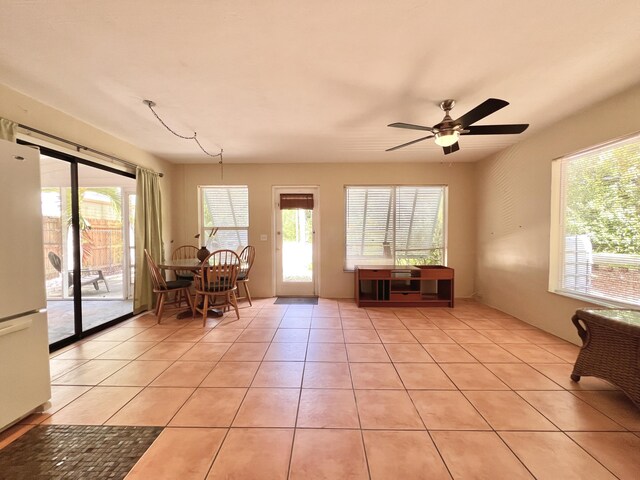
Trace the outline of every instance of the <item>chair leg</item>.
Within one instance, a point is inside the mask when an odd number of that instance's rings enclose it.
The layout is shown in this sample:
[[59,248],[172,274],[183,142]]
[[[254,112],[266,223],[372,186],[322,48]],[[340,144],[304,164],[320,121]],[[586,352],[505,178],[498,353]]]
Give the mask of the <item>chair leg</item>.
[[203,317],[203,328],[206,324],[208,309],[208,305],[209,295],[205,294],[204,296],[203,303],[203,311],[202,309]]
[[101,270],[99,270],[99,281],[100,279],[104,282],[107,292],[110,292],[110,290],[106,279],[103,274]]
[[156,302],[154,310],[154,313],[157,317],[158,313],[160,304],[160,299],[161,295],[160,293],[156,293]]
[[192,311],[192,314],[196,313],[195,312],[194,307],[194,303],[193,305],[192,300],[187,286],[184,291],[186,302]]
[[252,305],[252,301],[250,291],[248,285],[248,281],[243,282],[243,283],[246,295],[247,298],[250,305],[251,307]]
[[159,298],[159,302],[157,315],[158,319],[158,324],[160,324],[164,307],[165,297],[165,292],[161,292]]
[[230,301],[234,308],[236,313],[237,319],[240,319],[240,317],[237,302],[236,295],[235,291],[231,291],[230,294]]
[[196,315],[197,310],[199,295],[196,291],[193,301],[193,305],[192,307],[193,313],[192,318],[195,318],[195,313]]

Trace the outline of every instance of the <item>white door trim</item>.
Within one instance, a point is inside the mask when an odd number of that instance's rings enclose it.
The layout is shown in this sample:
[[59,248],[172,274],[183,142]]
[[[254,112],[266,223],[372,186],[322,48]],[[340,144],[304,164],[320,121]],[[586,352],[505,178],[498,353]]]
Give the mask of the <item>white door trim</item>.
[[272,207],[271,211],[272,219],[272,242],[273,246],[272,251],[272,286],[272,295],[277,297],[278,291],[278,244],[277,217],[279,213],[279,193],[313,193],[314,197],[313,224],[313,296],[319,296],[320,288],[320,226],[320,190],[319,185],[274,185],[272,188]]

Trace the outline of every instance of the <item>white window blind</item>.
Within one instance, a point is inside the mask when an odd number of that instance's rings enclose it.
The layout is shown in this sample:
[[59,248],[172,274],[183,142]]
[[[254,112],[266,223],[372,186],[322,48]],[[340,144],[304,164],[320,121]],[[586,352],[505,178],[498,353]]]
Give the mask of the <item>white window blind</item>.
[[[199,189],[202,204],[201,233],[200,243],[207,246],[210,251],[221,249],[227,249],[236,250],[247,245],[248,241],[249,216],[248,211],[248,186],[204,186]],[[218,231],[211,237],[211,232],[217,227]]]
[[553,273],[558,277],[556,292],[580,296],[597,303],[640,306],[640,136],[636,136],[591,149],[586,152],[559,159],[560,165],[559,197],[560,217],[559,239],[557,239],[559,264]]
[[446,186],[346,186],[345,190],[346,200],[346,242],[345,269],[352,270],[355,265],[377,265],[444,264],[446,247],[445,242],[445,208]]

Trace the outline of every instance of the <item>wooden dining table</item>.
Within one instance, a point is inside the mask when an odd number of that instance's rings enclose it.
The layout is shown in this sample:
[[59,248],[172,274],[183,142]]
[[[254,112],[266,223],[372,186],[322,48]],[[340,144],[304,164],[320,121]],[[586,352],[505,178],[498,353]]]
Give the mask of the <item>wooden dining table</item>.
[[[189,258],[187,259],[180,259],[174,260],[168,259],[158,265],[159,269],[174,271],[189,271],[196,273],[200,270],[202,263],[198,258]],[[223,311],[215,308],[209,308],[207,314],[208,317],[223,317]],[[183,319],[194,315],[190,309],[180,313],[177,316],[178,319]]]
[[194,272],[194,273],[200,270],[202,263],[199,259],[195,258],[188,258],[186,259],[179,259],[175,260],[167,259],[162,263],[157,266],[162,269],[175,271],[188,270]]

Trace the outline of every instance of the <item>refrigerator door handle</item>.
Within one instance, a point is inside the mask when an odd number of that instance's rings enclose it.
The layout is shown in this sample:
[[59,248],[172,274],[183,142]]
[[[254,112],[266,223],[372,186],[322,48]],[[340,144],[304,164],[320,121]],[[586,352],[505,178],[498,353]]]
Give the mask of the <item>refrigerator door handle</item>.
[[0,328],[0,337],[12,333],[30,328],[32,324],[32,319],[23,319],[3,328]]

